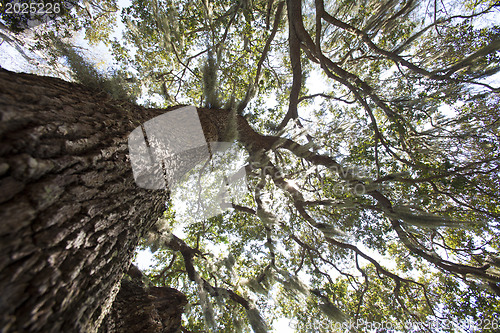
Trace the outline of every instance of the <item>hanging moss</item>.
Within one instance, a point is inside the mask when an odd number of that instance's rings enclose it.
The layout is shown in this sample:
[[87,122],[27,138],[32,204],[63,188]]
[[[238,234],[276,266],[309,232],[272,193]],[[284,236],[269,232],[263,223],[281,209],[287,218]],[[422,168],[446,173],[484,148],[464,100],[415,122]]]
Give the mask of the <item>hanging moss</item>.
[[256,308],[252,306],[251,308],[246,310],[247,317],[250,324],[254,332],[255,333],[264,333],[268,332],[268,329],[266,324],[264,320],[257,309]]
[[196,281],[198,285],[198,295],[199,299],[202,309],[203,316],[205,321],[205,324],[210,328],[216,328],[216,324],[214,311],[212,305],[212,304],[208,298],[208,292],[204,289],[203,284],[203,283],[199,277],[197,275],[196,280]]
[[345,237],[346,235],[344,232],[337,228],[329,224],[323,223],[319,223],[315,224],[315,227],[323,233],[325,237],[330,237],[328,238],[337,237]]
[[203,94],[205,102],[205,107],[210,108],[220,108],[219,102],[218,83],[218,78],[217,74],[219,66],[217,60],[214,56],[212,51],[209,51],[206,62],[203,67]]
[[114,98],[118,100],[124,100],[134,102],[136,97],[134,92],[127,88],[126,78],[122,75],[118,73],[111,75],[104,75],[98,72],[95,67],[86,60],[71,46],[59,40],[54,40],[54,43],[61,56],[67,59],[69,65],[72,71],[73,79],[87,87],[96,90],[100,90],[109,93]]
[[324,303],[319,304],[319,308],[328,318],[337,322],[341,322],[345,321],[347,317],[346,316],[340,309],[330,302],[329,301],[325,301]]
[[420,227],[427,228],[450,227],[461,227],[471,222],[458,221],[445,216],[441,216],[425,212],[415,211],[412,207],[408,206],[399,206],[393,208],[393,212],[386,212],[386,215],[391,218],[395,218],[403,221],[409,224]]
[[257,211],[257,215],[266,227],[271,227],[277,224],[277,220],[275,216],[271,213],[267,211],[262,208],[258,208]]

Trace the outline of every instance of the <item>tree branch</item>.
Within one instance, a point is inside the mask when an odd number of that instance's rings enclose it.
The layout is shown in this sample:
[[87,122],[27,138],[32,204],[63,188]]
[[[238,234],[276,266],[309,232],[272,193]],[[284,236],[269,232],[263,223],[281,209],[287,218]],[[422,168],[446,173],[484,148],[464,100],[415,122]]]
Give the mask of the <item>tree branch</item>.
[[243,100],[239,104],[236,111],[240,114],[246,107],[249,102],[254,96],[256,92],[261,76],[262,67],[267,56],[269,52],[271,44],[278,30],[279,24],[281,20],[282,12],[284,4],[284,0],[278,4],[276,11],[274,22],[272,31],[266,42],[264,49],[257,65],[256,73],[255,77],[254,82],[249,84],[246,94]]
[[289,30],[289,52],[293,78],[290,94],[288,111],[284,118],[278,127],[278,131],[285,127],[289,120],[298,118],[298,113],[297,109],[302,82],[302,69],[300,57],[300,48],[301,48],[297,30],[298,22],[302,20],[301,0],[291,0],[287,2],[287,7]]

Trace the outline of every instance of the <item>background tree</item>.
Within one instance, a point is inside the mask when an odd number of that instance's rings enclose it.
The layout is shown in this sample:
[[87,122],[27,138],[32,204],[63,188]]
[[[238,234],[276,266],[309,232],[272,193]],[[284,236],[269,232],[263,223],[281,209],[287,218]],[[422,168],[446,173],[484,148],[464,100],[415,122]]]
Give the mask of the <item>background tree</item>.
[[[184,326],[194,331],[212,326],[215,331],[232,332],[249,324],[255,332],[266,331],[265,324],[280,315],[296,319],[299,331],[333,332],[351,319],[365,322],[384,321],[399,328],[409,319],[422,325],[408,329],[425,331],[469,329],[470,322],[483,331],[496,331],[500,292],[498,263],[499,201],[499,128],[498,89],[495,80],[498,69],[499,30],[494,19],[499,5],[489,1],[418,2],[334,1],[280,1],[202,2],[138,1],[123,10],[124,38],[112,41],[106,34],[95,33],[96,38],[109,44],[122,72],[137,91],[147,87],[150,104],[160,106],[181,103],[217,108],[223,105],[237,113],[238,140],[247,151],[249,192],[246,199],[230,203],[234,209],[214,218],[183,226],[184,240],[169,234],[182,220],[171,205],[165,214],[166,225],[152,228],[144,245],[158,244],[157,260],[162,264],[149,272],[152,284],[180,288],[188,296],[188,318]],[[51,33],[41,30],[39,39]],[[320,80],[321,88],[310,83]],[[469,311],[457,311],[465,305]]]

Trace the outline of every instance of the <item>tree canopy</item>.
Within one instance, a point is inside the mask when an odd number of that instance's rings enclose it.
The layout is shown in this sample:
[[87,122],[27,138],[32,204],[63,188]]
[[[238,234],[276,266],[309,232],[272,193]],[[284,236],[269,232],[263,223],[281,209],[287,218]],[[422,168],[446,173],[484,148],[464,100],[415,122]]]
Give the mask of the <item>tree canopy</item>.
[[[158,264],[146,272],[151,285],[176,287],[188,296],[188,303],[183,324],[185,331],[264,332],[272,327],[272,321],[282,317],[290,318],[299,332],[361,331],[366,328],[416,332],[498,331],[500,288],[500,94],[499,74],[500,51],[499,3],[490,0],[412,1],[291,0],[187,1],[133,0],[122,8],[115,0],[83,2],[56,20],[17,34],[3,26],[0,32],[4,41],[20,49],[38,50],[51,64],[66,58],[75,80],[117,92],[117,96],[155,107],[184,104],[215,109],[229,109],[243,117],[262,137],[275,139],[273,145],[257,151],[239,143],[245,151],[246,192],[228,203],[231,208],[214,217],[191,220],[188,224],[174,202],[167,202],[163,220],[144,238],[142,247],[153,249]],[[85,51],[71,46],[71,37],[80,32],[90,45],[104,44],[112,54],[113,66],[104,71],[90,67]],[[185,205],[192,208],[198,202],[187,193]],[[119,26],[120,36],[113,32],[113,25]]]

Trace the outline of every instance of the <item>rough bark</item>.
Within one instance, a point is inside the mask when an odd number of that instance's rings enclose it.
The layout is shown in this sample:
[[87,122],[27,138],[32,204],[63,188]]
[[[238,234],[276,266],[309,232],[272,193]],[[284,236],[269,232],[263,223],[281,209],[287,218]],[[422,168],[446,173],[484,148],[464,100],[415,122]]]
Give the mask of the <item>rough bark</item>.
[[132,104],[114,101],[106,94],[92,91],[80,85],[53,78],[13,73],[0,69],[0,291],[0,331],[8,332],[95,332],[118,291],[123,273],[127,271],[139,238],[157,219],[163,210],[166,192],[141,189],[135,185],[127,153],[127,136],[136,126],[168,110],[145,109]]
[[160,332],[165,333],[175,333],[179,331],[181,324],[181,316],[183,307],[187,302],[186,297],[181,293],[173,288],[165,287],[147,287],[143,285],[141,273],[133,264],[128,274],[122,281],[120,290],[113,304],[111,311],[105,318],[99,330],[99,333],[156,333]]
[[[80,85],[53,78],[14,73],[0,69],[0,288],[3,292],[0,301],[0,329],[4,332],[95,332],[109,309],[118,291],[123,274],[128,270],[134,250],[141,235],[151,227],[164,210],[166,191],[143,190],[135,184],[129,160],[127,142],[130,132],[150,119],[174,109],[146,109],[130,103],[115,101],[105,93],[93,91]],[[252,154],[262,149],[269,149],[278,138],[263,136],[255,132],[244,118],[229,111],[197,108],[198,115],[206,141],[210,142],[234,140],[236,135]]]

